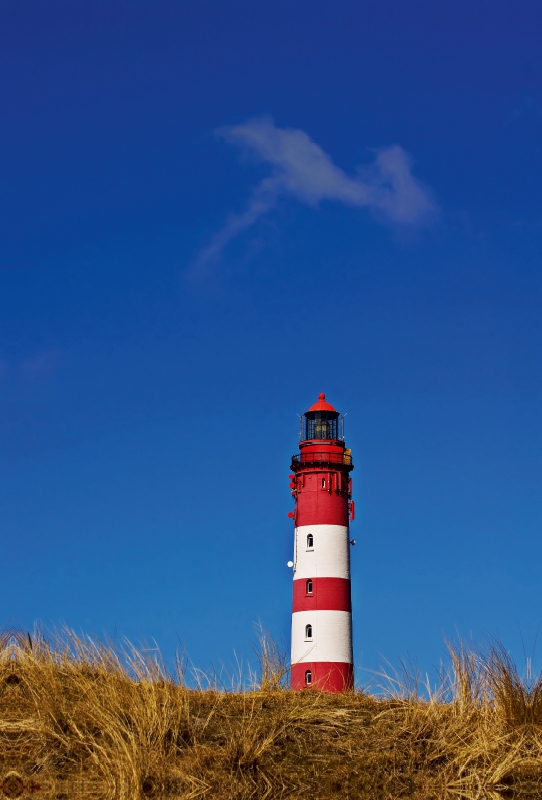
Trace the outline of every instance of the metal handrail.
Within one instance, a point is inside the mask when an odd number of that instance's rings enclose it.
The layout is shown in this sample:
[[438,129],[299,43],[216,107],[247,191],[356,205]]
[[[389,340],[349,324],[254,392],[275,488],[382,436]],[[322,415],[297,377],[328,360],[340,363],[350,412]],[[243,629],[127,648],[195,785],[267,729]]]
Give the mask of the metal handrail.
[[342,464],[350,466],[352,465],[352,456],[345,453],[337,453],[321,451],[311,451],[311,452],[295,454],[292,457],[292,465],[319,464]]

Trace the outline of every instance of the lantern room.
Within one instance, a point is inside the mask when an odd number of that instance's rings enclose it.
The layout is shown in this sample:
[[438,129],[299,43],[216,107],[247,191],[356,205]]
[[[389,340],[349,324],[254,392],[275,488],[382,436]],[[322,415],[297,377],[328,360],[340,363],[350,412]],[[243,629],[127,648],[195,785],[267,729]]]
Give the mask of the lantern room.
[[344,441],[344,417],[335,410],[333,406],[326,401],[324,393],[320,393],[317,402],[300,418],[300,441],[313,440]]

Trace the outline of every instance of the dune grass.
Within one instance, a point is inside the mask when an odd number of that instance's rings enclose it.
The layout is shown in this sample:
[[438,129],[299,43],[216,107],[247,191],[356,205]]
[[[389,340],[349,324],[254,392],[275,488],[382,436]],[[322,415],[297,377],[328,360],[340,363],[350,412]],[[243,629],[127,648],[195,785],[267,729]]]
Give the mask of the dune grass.
[[10,630],[0,643],[0,790],[4,797],[105,798],[214,798],[364,798],[485,798],[542,797],[542,680],[534,680],[530,686],[521,678],[502,646],[494,644],[484,651],[465,647],[451,648],[451,670],[429,694],[420,688],[415,675],[389,685],[389,694],[377,697],[359,690],[335,696],[312,691],[293,693],[285,685],[288,668],[271,639],[263,636],[257,685],[243,691],[226,691],[209,678],[193,688],[187,685],[181,668],[172,676],[157,659],[134,649],[120,653],[111,645],[83,639],[68,632],[52,638]]

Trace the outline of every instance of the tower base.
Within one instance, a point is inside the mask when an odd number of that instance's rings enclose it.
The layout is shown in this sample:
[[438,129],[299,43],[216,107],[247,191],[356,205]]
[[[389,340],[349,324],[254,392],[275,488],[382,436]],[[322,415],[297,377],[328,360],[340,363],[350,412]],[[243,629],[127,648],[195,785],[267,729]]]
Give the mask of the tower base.
[[344,692],[353,689],[353,667],[352,663],[336,662],[305,662],[295,664],[291,667],[290,678],[291,689],[295,691],[310,689],[335,693]]

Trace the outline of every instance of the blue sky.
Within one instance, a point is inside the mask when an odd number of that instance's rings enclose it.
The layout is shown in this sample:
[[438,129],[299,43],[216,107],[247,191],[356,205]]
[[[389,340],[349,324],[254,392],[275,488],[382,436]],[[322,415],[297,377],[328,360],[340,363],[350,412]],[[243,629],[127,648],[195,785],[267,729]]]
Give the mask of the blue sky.
[[542,13],[539,2],[270,1],[102,2],[0,2],[0,203],[0,530],[3,546],[2,615],[26,626],[66,624],[81,631],[157,641],[168,659],[180,643],[201,669],[251,658],[255,622],[261,620],[277,638],[288,640],[291,602],[289,458],[297,446],[298,417],[322,390],[346,417],[346,436],[355,458],[354,647],[361,682],[383,661],[411,655],[428,670],[443,654],[442,636],[498,635],[521,661],[522,636],[529,651],[542,621],[541,534],[542,526],[542,273]]

